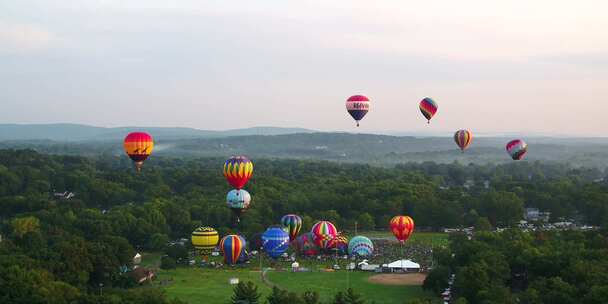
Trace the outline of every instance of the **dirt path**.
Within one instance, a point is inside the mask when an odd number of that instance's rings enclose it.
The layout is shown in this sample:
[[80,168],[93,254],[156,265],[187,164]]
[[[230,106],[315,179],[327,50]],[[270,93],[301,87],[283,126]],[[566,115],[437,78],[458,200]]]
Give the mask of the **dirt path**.
[[411,273],[409,274],[380,274],[371,276],[368,278],[368,282],[376,284],[387,285],[416,286],[422,285],[426,277],[426,274],[418,273]]

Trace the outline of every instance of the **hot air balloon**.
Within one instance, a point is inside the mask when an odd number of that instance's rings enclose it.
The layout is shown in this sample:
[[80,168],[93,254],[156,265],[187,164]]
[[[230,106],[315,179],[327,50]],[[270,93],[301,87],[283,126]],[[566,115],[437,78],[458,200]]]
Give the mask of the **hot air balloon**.
[[152,137],[148,134],[144,132],[132,132],[127,135],[124,140],[124,149],[126,153],[131,159],[134,163],[138,173],[140,171],[144,161],[149,157],[153,150],[154,144]]
[[522,160],[527,152],[528,146],[523,140],[518,139],[510,141],[506,146],[506,149],[508,153],[512,158],[514,160]]
[[471,131],[467,130],[458,130],[454,135],[454,139],[456,143],[460,148],[464,153],[464,150],[472,143],[473,137]]
[[250,250],[259,250],[263,248],[263,244],[262,235],[263,233],[258,232],[254,234],[249,238],[248,246],[249,245]]
[[262,236],[263,244],[264,251],[272,258],[276,259],[281,255],[288,249],[289,245],[289,234],[281,228],[277,227],[271,227],[266,230]]
[[420,110],[424,116],[427,120],[428,124],[432,118],[436,113],[438,109],[438,106],[434,100],[428,97],[427,97],[420,101],[420,102],[419,106]]
[[348,245],[348,251],[350,255],[354,256],[365,257],[369,256],[373,253],[374,247],[372,241],[368,238],[364,236],[354,236],[350,241]]
[[343,255],[348,253],[348,238],[345,236],[340,234],[336,236],[329,242],[329,247],[331,250],[335,250],[338,254]]
[[308,232],[299,236],[294,243],[297,251],[306,256],[311,256],[318,255],[319,253],[319,249],[315,243],[314,240],[314,236],[312,232]]
[[412,218],[408,216],[399,215],[392,218],[389,225],[392,232],[397,239],[402,243],[406,241],[410,237],[414,230],[414,222]]
[[235,188],[239,190],[243,188],[253,174],[253,163],[247,158],[243,156],[233,156],[225,162],[223,169],[223,173],[228,182]]
[[368,113],[370,106],[370,100],[366,96],[360,95],[355,95],[348,98],[346,102],[346,108],[348,112],[353,118],[356,122],[359,127],[359,121],[363,119],[364,116]]
[[281,220],[281,223],[283,227],[287,230],[289,234],[290,240],[291,241],[295,240],[297,236],[298,235],[302,225],[302,219],[298,215],[292,214],[288,214],[284,216],[283,216]]
[[245,245],[246,247],[246,242],[244,238],[240,236],[236,235],[226,235],[220,242],[220,247],[221,251],[224,256],[224,260],[226,264],[232,265],[236,264],[239,259],[244,251]]
[[200,227],[192,232],[191,239],[192,244],[194,248],[200,251],[203,256],[207,256],[217,245],[219,240],[219,236],[218,232],[214,229],[210,227]]
[[338,233],[335,225],[328,221],[320,221],[313,225],[311,231],[314,236],[314,240],[317,245],[322,249],[328,249],[329,243]]
[[238,216],[244,211],[248,208],[251,202],[251,196],[248,191],[242,189],[240,190],[233,189],[227,194],[226,198],[227,206],[235,212]]

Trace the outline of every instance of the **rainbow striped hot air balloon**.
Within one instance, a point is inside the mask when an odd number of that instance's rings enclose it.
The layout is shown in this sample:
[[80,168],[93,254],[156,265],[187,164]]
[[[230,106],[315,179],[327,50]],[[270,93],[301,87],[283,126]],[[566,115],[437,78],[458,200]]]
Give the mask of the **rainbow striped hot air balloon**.
[[522,140],[518,139],[510,141],[506,146],[506,149],[508,153],[512,158],[514,160],[519,160],[523,159],[528,149],[528,145]]
[[356,122],[359,127],[359,121],[363,119],[363,118],[368,112],[370,108],[370,102],[369,98],[363,95],[355,95],[348,98],[346,102],[346,108],[348,112],[353,118]]
[[436,113],[438,109],[438,105],[436,103],[432,98],[427,97],[420,101],[419,107],[421,112],[427,120],[428,124],[432,118]]
[[272,258],[276,259],[281,255],[288,249],[289,245],[289,237],[288,233],[281,228],[277,227],[271,227],[266,230],[262,236],[263,246],[265,252]]
[[138,172],[140,172],[144,161],[149,157],[152,152],[154,145],[153,139],[148,133],[142,132],[132,132],[127,135],[124,140],[124,149],[126,153],[131,159],[134,163]]
[[406,241],[410,237],[414,230],[414,222],[412,218],[408,216],[399,215],[392,218],[389,225],[392,232],[397,239],[402,243]]
[[461,150],[462,152],[469,147],[469,146],[472,142],[473,138],[472,132],[468,130],[458,130],[454,135],[454,140]]
[[292,214],[288,214],[284,216],[283,216],[281,220],[281,223],[283,227],[287,230],[289,234],[290,240],[291,241],[295,240],[298,235],[300,230],[302,226],[302,219],[298,215]]
[[322,249],[328,249],[330,242],[338,233],[335,225],[328,221],[320,221],[312,226],[311,232],[314,236],[314,240],[317,245]]
[[239,190],[243,188],[253,174],[253,164],[247,157],[243,156],[233,156],[225,162],[223,169],[223,173],[228,182],[235,188]]
[[374,248],[372,241],[368,238],[364,236],[354,236],[350,241],[348,245],[348,250],[349,254],[353,256],[366,257],[372,255]]
[[221,251],[224,256],[224,260],[226,264],[231,265],[236,264],[244,251],[245,245],[246,247],[246,242],[244,238],[240,236],[236,235],[226,235],[220,242],[220,247]]
[[210,227],[200,227],[192,232],[191,239],[192,244],[194,248],[198,250],[204,255],[208,255],[217,245],[219,240],[219,236],[218,232],[214,229]]

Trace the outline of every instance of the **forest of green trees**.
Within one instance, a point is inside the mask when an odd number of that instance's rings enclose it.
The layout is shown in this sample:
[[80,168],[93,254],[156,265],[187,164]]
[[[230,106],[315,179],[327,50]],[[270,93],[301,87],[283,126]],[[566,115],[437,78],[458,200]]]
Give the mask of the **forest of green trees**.
[[469,303],[539,304],[543,303],[560,304],[599,304],[608,302],[608,239],[606,230],[585,232],[573,231],[539,231],[532,234],[513,229],[498,233],[479,232],[471,241],[463,235],[452,235],[449,248],[435,253],[440,265],[433,270],[426,279],[424,287],[438,292],[447,287],[449,274],[455,274],[453,291],[457,298],[454,303],[462,304]]
[[[169,240],[188,236],[193,229],[202,225],[216,227],[221,234],[233,231],[248,236],[278,222],[281,216],[289,212],[300,214],[304,220],[304,229],[309,229],[314,221],[321,219],[334,221],[340,230],[352,230],[356,221],[361,229],[386,229],[389,218],[397,214],[408,214],[414,218],[418,227],[438,230],[444,227],[474,226],[484,223],[500,227],[514,227],[521,218],[525,207],[535,207],[551,212],[551,220],[574,219],[583,223],[605,227],[608,223],[608,183],[604,182],[606,172],[596,169],[574,168],[558,164],[535,162],[522,162],[499,165],[473,165],[424,163],[398,165],[394,169],[316,161],[256,159],[254,176],[246,188],[253,196],[252,204],[238,225],[224,202],[226,194],[230,189],[220,171],[224,158],[185,159],[157,157],[147,162],[142,173],[137,175],[126,157],[101,156],[92,158],[41,154],[31,150],[0,150],[0,231],[3,240],[0,244],[0,303],[169,303],[160,291],[142,292],[118,269],[129,262],[137,250],[162,250]],[[481,234],[472,241],[452,241],[437,271],[456,272],[456,292],[471,303],[489,303],[485,294],[471,293],[470,288],[485,289],[502,286],[505,296],[510,294],[509,288],[525,290],[527,303],[575,303],[548,301],[543,291],[557,286],[566,288],[573,299],[593,293],[588,303],[606,293],[605,289],[577,286],[589,267],[605,267],[606,237],[602,233],[529,235],[514,232],[499,234]],[[77,196],[70,199],[55,198],[53,192],[73,191]],[[599,272],[591,280],[606,283],[605,275]],[[460,279],[479,276],[479,285]],[[98,284],[106,285],[107,293],[98,294]],[[516,272],[519,266],[530,270],[525,273]],[[516,282],[511,278],[516,275],[526,277]],[[506,271],[499,276],[491,271]],[[442,288],[441,281],[432,283]]]

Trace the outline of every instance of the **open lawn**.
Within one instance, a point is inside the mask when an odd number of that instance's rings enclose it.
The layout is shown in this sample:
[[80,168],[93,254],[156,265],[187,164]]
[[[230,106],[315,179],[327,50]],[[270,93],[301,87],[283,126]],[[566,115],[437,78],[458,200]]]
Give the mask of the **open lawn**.
[[[363,272],[348,272],[344,271],[332,272],[302,272],[296,273],[284,271],[268,271],[267,280],[283,289],[300,293],[307,291],[317,291],[324,301],[330,300],[337,292],[351,287],[370,301],[378,303],[404,303],[407,299],[428,297],[432,298],[431,294],[424,292],[420,286],[383,285],[369,282],[369,278],[375,273]],[[176,298],[191,303],[226,303],[232,295],[233,286],[229,284],[229,278],[237,278],[241,281],[252,281],[257,285],[264,298],[270,293],[270,288],[263,283],[259,272],[246,269],[226,269],[222,270],[187,267],[171,270],[161,270],[151,286],[164,289],[170,298]]]
[[233,286],[229,284],[229,278],[239,278],[240,281],[253,281],[264,295],[268,295],[271,289],[262,283],[260,272],[246,269],[229,269],[223,270],[209,269],[205,269],[190,267],[184,267],[173,270],[161,270],[152,285],[164,289],[170,298],[176,298],[191,303],[227,303],[233,293]]
[[326,301],[334,297],[337,291],[344,290],[350,287],[357,292],[363,295],[369,302],[374,301],[377,303],[395,303],[404,304],[408,299],[428,297],[432,297],[432,295],[423,291],[420,286],[407,286],[385,285],[377,284],[369,282],[369,277],[375,275],[374,273],[357,271],[353,272],[340,271],[338,272],[301,272],[297,273],[289,272],[269,272],[266,277],[272,282],[281,288],[300,293],[309,290],[318,292],[322,300]]

